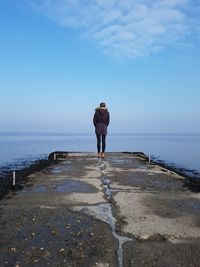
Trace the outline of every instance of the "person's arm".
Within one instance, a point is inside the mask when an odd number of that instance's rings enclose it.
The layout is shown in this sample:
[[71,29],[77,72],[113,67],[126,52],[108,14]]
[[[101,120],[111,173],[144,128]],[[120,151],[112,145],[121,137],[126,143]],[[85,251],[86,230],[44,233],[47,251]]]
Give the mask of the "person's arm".
[[95,128],[96,126],[96,111],[93,118],[93,122]]
[[107,122],[107,127],[109,125],[110,121],[110,115],[108,111]]

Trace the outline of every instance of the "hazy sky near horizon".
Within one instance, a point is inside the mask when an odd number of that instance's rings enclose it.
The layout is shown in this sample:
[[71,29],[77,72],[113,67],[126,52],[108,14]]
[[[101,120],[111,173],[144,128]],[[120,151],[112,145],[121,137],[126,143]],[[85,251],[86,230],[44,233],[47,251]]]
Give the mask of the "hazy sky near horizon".
[[61,0],[0,0],[0,131],[55,132],[93,132],[92,120],[95,107],[104,100],[107,104],[111,115],[110,133],[200,133],[200,77],[200,2],[195,0]]

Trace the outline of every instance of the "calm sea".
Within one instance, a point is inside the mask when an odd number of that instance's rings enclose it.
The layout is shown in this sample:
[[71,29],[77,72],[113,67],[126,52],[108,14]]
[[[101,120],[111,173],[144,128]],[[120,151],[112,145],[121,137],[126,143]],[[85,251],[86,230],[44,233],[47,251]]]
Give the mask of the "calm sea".
[[[45,158],[53,151],[87,151],[96,152],[96,138],[94,134],[65,134],[59,133],[55,134],[49,133],[38,134],[34,133],[0,133],[0,169],[17,169],[29,164],[36,159]],[[185,134],[181,135],[169,134],[111,134],[107,136],[107,151],[128,151],[132,152],[136,151],[140,151],[150,155],[155,158],[177,166],[193,170],[200,172],[200,134]]]

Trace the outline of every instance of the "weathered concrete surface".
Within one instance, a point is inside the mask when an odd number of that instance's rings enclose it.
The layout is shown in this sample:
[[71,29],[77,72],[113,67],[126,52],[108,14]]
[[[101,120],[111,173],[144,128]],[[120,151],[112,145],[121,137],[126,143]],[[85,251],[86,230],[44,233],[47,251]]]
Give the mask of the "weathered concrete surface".
[[97,159],[96,154],[90,153],[70,153],[65,157],[60,158],[60,163],[52,166],[42,172],[34,173],[30,176],[29,184],[21,191],[1,201],[0,234],[1,238],[0,255],[0,266],[200,266],[200,194],[190,192],[183,186],[184,178],[162,167],[145,162],[141,155],[118,153],[108,153],[105,160]]

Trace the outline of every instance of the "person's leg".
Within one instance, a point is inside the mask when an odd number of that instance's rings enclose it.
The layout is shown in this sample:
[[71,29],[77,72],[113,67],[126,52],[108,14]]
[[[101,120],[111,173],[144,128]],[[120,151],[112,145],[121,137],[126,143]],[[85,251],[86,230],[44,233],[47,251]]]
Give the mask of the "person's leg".
[[106,141],[106,135],[102,135],[102,155],[103,159],[105,155]]
[[106,135],[102,135],[102,152],[104,153],[105,152],[106,144]]
[[100,134],[96,134],[97,140],[97,150],[99,154],[100,152],[101,138]]

